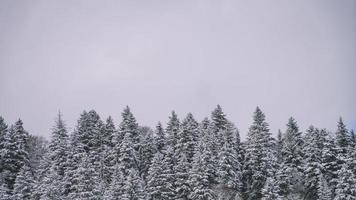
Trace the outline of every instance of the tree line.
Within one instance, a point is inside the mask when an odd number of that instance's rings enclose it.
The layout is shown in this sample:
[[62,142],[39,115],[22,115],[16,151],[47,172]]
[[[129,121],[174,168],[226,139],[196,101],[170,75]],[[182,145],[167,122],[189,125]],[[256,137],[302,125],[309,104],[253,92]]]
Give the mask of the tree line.
[[223,112],[218,104],[209,117],[198,123],[190,112],[182,121],[173,110],[165,127],[160,123],[153,129],[138,124],[128,106],[123,110],[121,123],[116,127],[110,116],[104,122],[95,110],[83,111],[74,130],[70,134],[60,112],[56,118],[49,141],[37,136],[30,135],[24,128],[21,119],[9,127],[0,116],[0,200],[61,200],[65,199],[78,200],[168,200],[172,199],[187,200],[233,199],[252,200],[280,200],[284,199],[299,200],[349,200],[356,199],[356,141],[354,132],[347,129],[342,119],[337,122],[337,131],[333,133],[326,130],[311,126],[304,132],[300,130],[294,117],[289,119],[283,131],[279,131],[276,138],[273,137],[263,112],[257,107],[253,115],[253,122],[249,128],[246,140],[241,142],[239,131]]

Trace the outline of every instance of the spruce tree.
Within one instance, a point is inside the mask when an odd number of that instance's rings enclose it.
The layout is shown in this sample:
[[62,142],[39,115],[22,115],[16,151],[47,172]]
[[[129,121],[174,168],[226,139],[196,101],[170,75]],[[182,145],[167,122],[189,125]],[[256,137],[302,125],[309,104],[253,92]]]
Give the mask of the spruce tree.
[[5,153],[5,139],[8,131],[8,127],[3,118],[3,117],[0,116],[0,173],[2,173],[3,169],[3,156]]
[[245,152],[244,180],[247,188],[245,193],[246,199],[252,200],[253,199],[262,199],[262,188],[264,187],[266,180],[268,176],[268,166],[270,166],[268,156],[271,152],[273,147],[272,142],[271,134],[269,131],[268,125],[265,121],[265,116],[261,110],[257,107],[253,117],[253,124],[250,126],[245,147],[246,154]]
[[28,132],[24,130],[22,121],[18,120],[15,124],[10,127],[9,132],[5,136],[3,151],[3,167],[4,179],[9,191],[12,191],[13,189],[16,177],[22,167],[25,163],[29,163],[28,146],[28,140],[29,136]]
[[29,166],[27,162],[26,164],[24,164],[20,170],[19,174],[17,175],[16,180],[14,186],[13,194],[12,199],[15,200],[29,200],[33,199],[33,190],[35,183],[34,179],[33,174],[30,167]]
[[284,199],[279,195],[280,192],[278,184],[276,180],[272,177],[268,177],[262,190],[262,200],[280,200]]
[[323,174],[320,174],[318,186],[318,200],[328,200],[332,199],[333,196],[331,195],[333,194],[331,189],[328,184],[327,180],[324,178]]
[[179,134],[180,126],[180,122],[176,113],[174,112],[176,111],[172,111],[171,115],[169,118],[169,120],[166,128],[167,140],[167,145],[172,146],[174,151],[177,143],[178,138],[177,135]]
[[52,138],[48,148],[49,148],[49,158],[51,163],[51,167],[59,176],[60,177],[64,177],[65,165],[67,159],[68,149],[68,139],[69,139],[66,126],[63,120],[62,121],[62,117],[61,113],[59,113],[55,122],[55,124],[53,128],[52,129]]
[[345,164],[344,163],[338,173],[338,180],[335,192],[335,200],[352,200],[356,199],[356,180],[351,170],[349,170],[347,165]]
[[157,151],[161,153],[162,154],[165,147],[166,137],[164,131],[164,130],[161,123],[159,121],[156,127],[154,138],[154,140]]
[[215,170],[213,165],[211,161],[211,157],[212,153],[208,145],[208,138],[206,134],[200,141],[199,144],[196,148],[195,155],[194,153],[192,168],[190,172],[189,179],[189,184],[191,187],[191,192],[189,196],[190,199],[205,200],[210,200],[218,198],[212,188],[212,181],[214,177]]
[[303,143],[304,143],[300,131],[299,133],[299,128],[295,119],[291,117],[287,124],[287,128],[286,132],[282,135],[281,160],[281,167],[278,174],[281,177],[277,178],[281,181],[280,189],[280,193],[286,196],[292,195],[293,196],[301,192],[302,188],[300,187],[303,183],[303,151],[302,153]]
[[167,163],[164,162],[164,160],[163,155],[159,152],[157,152],[154,157],[152,163],[152,164],[149,169],[146,188],[146,191],[149,199],[161,200],[170,199],[174,197],[174,190],[173,185],[171,180],[170,182],[170,175],[166,174],[168,167]]
[[348,133],[348,131],[341,117],[340,116],[337,126],[337,130],[335,134],[336,138],[336,143],[339,149],[339,153],[342,158],[340,159],[346,159],[347,155],[347,152],[351,142],[350,141],[350,137]]

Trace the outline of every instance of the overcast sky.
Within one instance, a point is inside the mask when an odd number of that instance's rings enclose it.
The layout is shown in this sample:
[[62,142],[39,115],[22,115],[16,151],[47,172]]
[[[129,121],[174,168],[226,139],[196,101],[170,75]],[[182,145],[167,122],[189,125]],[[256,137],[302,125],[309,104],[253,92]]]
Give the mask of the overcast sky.
[[89,0],[56,1],[40,0],[23,1],[17,0],[0,0],[0,113],[10,125],[20,117],[28,131],[34,134],[49,135],[56,114],[60,109],[72,130],[82,110],[94,109],[104,118],[111,114],[118,125],[121,119],[121,112],[125,105],[129,105],[140,124],[154,126],[160,120],[165,124],[172,109],[182,118],[191,111],[199,121],[210,114],[217,104],[221,105],[230,120],[234,122],[244,136],[252,120],[252,114],[258,104],[264,112],[273,132],[284,128],[289,117],[294,115],[303,131],[311,124],[334,131],[339,116],[343,116],[349,127],[356,128],[356,0],[335,1],[331,0],[268,1],[206,0],[115,1]]

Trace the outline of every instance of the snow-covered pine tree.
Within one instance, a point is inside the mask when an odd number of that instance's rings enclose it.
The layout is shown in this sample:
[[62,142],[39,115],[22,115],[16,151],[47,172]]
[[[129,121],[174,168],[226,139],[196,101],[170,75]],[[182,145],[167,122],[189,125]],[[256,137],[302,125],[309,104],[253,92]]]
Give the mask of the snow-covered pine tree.
[[152,164],[149,169],[148,174],[146,189],[148,199],[153,200],[159,200],[172,199],[174,196],[173,182],[169,179],[171,178],[169,174],[164,174],[166,173],[168,168],[167,163],[164,162],[164,155],[163,155],[159,152],[157,152],[154,157],[152,163]]
[[149,168],[152,162],[152,160],[154,156],[157,151],[156,147],[154,143],[153,132],[149,127],[140,127],[140,135],[141,133],[140,142],[140,148],[138,153],[140,164],[139,168],[140,170],[139,174],[140,174],[144,181],[146,181],[146,176],[147,178]]
[[104,199],[109,200],[121,200],[121,196],[123,195],[124,180],[125,178],[122,173],[122,172],[118,163],[116,163],[114,167],[114,172],[112,177],[112,181],[111,181],[109,186],[106,190],[104,194]]
[[356,137],[353,129],[351,129],[350,133],[351,145],[354,149],[356,146]]
[[305,139],[304,137],[305,143],[303,148],[304,150],[304,161],[305,163],[303,172],[304,174],[304,183],[305,187],[304,192],[304,199],[308,199],[313,200],[318,198],[318,192],[317,190],[319,182],[319,178],[322,172],[322,153],[325,142],[326,136],[327,134],[325,130],[320,130],[311,126],[306,132]]
[[[341,163],[343,163],[338,160],[338,150],[335,144],[334,139],[329,132],[328,132],[324,141],[322,152],[322,158],[321,158],[323,178],[328,186],[328,189],[333,193],[335,189],[337,182],[337,172],[340,168]],[[320,181],[323,182],[324,180]]]
[[280,189],[280,194],[286,197],[289,196],[295,196],[299,194],[297,193],[302,193],[303,177],[303,154],[302,150],[304,142],[298,127],[297,123],[294,118],[290,117],[288,121],[287,126],[286,132],[282,136],[281,159],[281,167],[278,171],[277,175],[281,177],[276,178],[281,182]]
[[216,146],[216,151],[217,153],[219,149],[223,147],[224,140],[223,132],[223,131],[230,127],[230,123],[227,119],[225,114],[222,110],[221,106],[219,105],[216,107],[211,114],[211,126],[212,132],[214,135],[216,139],[215,139],[217,143]]
[[343,164],[341,168],[338,173],[338,180],[335,192],[335,196],[334,200],[355,200],[356,198],[356,180],[354,175],[351,170],[350,171],[347,165],[348,164]]
[[145,193],[143,185],[143,181],[139,175],[139,173],[136,169],[132,168],[129,171],[128,175],[125,179],[123,186],[123,193],[121,196],[120,200],[141,200],[145,199]]
[[69,193],[68,197],[69,199],[78,200],[96,200],[103,199],[103,195],[101,192],[100,188],[101,184],[98,173],[95,169],[88,156],[84,152],[81,158],[82,158],[77,169],[76,169],[74,174],[73,177],[73,181],[71,187],[71,193]]
[[[3,169],[3,155],[5,152],[3,151],[5,151],[4,147],[5,143],[5,138],[6,136],[8,131],[8,127],[3,118],[3,117],[0,116],[0,173],[2,173]],[[3,183],[1,182],[0,182],[1,185]]]
[[119,146],[119,155],[118,160],[119,166],[121,170],[124,177],[126,177],[129,175],[129,171],[132,169],[134,169],[138,170],[138,166],[137,155],[136,151],[134,149],[132,138],[130,135],[131,134],[125,134],[123,140]]
[[336,138],[336,143],[339,149],[339,156],[342,158],[339,158],[343,160],[347,158],[347,154],[349,147],[351,143],[351,139],[348,133],[348,131],[341,117],[340,117],[338,122],[337,125],[337,130],[335,134]]
[[158,122],[158,123],[155,130],[154,141],[157,151],[161,153],[162,154],[163,152],[164,147],[165,149],[166,138],[163,127],[162,126],[161,122]]
[[190,199],[203,200],[212,200],[218,198],[212,188],[213,184],[212,183],[215,177],[214,176],[215,170],[211,159],[212,153],[210,148],[208,145],[209,141],[208,139],[208,135],[204,135],[199,142],[196,148],[195,153],[193,159],[192,168],[189,175],[189,184],[191,187],[191,192],[189,196]]
[[185,119],[183,121],[180,127],[180,129],[177,135],[177,140],[175,148],[175,158],[179,160],[180,158],[184,156],[187,160],[187,164],[189,164],[185,167],[191,168],[190,164],[191,164],[194,153],[194,151],[196,144],[198,132],[198,124],[191,113],[189,113]]
[[232,123],[228,122],[225,129],[220,131],[222,136],[223,142],[223,146],[220,150],[218,157],[218,172],[217,170],[219,186],[223,192],[223,193],[228,194],[235,196],[241,196],[240,191],[241,193],[242,179],[241,171],[242,167],[239,158],[239,153],[236,148],[238,147],[236,143],[236,134],[237,130]]
[[279,194],[280,192],[278,183],[276,179],[272,177],[268,177],[262,190],[262,200],[280,200],[284,199]]
[[268,168],[270,164],[268,160],[268,157],[271,152],[273,147],[271,135],[269,131],[268,124],[265,120],[265,116],[258,106],[253,117],[253,124],[250,126],[245,145],[245,164],[243,173],[244,179],[246,185],[245,192],[245,198],[249,200],[262,199],[262,188],[264,187],[266,180],[268,176]]
[[102,142],[102,137],[101,133],[102,131],[103,123],[101,120],[99,115],[93,110],[92,110],[88,112],[84,111],[81,115],[78,121],[76,129],[74,133],[74,136],[75,134],[78,141],[78,142],[82,143],[81,147],[83,147],[85,152],[87,153],[92,152],[97,152],[100,150]]
[[329,200],[333,199],[332,193],[333,194],[331,189],[328,184],[327,180],[324,178],[323,174],[320,174],[318,186],[317,193],[318,191],[318,200]]
[[20,170],[16,178],[13,191],[12,199],[15,200],[29,200],[33,199],[33,190],[35,183],[34,179],[33,174],[29,165],[29,163],[25,163]]
[[64,171],[66,170],[65,166],[66,160],[67,162],[68,146],[68,141],[69,137],[67,131],[66,125],[62,119],[62,117],[61,113],[58,113],[58,115],[52,130],[51,140],[48,149],[49,147],[49,158],[51,163],[51,167],[59,176],[60,177],[64,177]]
[[28,140],[29,136],[28,132],[24,130],[22,121],[19,119],[15,124],[11,126],[8,132],[5,136],[5,139],[3,149],[3,173],[5,173],[4,178],[6,184],[9,190],[7,190],[12,192],[15,181],[17,175],[22,167],[25,163],[29,163],[28,148],[29,150],[28,144]]
[[115,125],[111,116],[109,116],[106,121],[106,122],[103,127],[102,133],[103,137],[102,152],[102,167],[103,165],[102,174],[102,179],[106,186],[109,186],[114,170],[115,162],[116,164],[117,154],[114,150],[115,142],[114,138],[118,135]]
[[139,128],[138,123],[137,123],[135,118],[130,109],[128,106],[126,106],[121,115],[122,116],[122,120],[119,126],[119,133],[123,139],[125,135],[129,135],[130,139],[131,138],[133,146],[136,152],[139,148],[139,139],[140,141]]
[[57,173],[56,169],[52,168],[55,166],[50,166],[50,168],[46,168],[46,172],[45,176],[41,179],[41,182],[36,185],[34,189],[35,191],[35,198],[33,199],[48,200],[60,200],[65,198],[64,194],[64,190],[63,177],[62,177]]
[[176,111],[172,111],[171,115],[167,124],[166,130],[167,140],[167,145],[173,147],[174,152],[175,151],[175,147],[178,139],[177,138],[178,133],[179,135],[180,126],[180,122],[176,113],[174,112]]
[[190,164],[185,154],[183,154],[183,155],[179,157],[177,161],[177,165],[174,168],[175,176],[175,180],[174,184],[176,193],[176,198],[180,200],[187,200],[189,195],[191,191],[191,188],[189,184],[189,175],[190,167],[189,169]]

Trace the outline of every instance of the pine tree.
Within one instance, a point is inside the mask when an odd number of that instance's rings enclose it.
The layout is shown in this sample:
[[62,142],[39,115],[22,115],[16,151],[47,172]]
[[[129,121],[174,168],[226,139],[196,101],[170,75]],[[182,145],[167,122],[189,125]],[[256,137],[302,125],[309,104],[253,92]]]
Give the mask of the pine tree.
[[305,199],[318,199],[318,194],[317,189],[320,181],[319,179],[322,173],[323,166],[322,165],[322,153],[326,139],[327,133],[324,129],[320,130],[315,128],[311,126],[307,131],[305,136],[304,155],[304,163],[305,161],[304,170],[304,178],[305,176],[304,183],[305,187],[304,192]]
[[331,189],[328,184],[326,179],[324,178],[322,174],[320,174],[318,186],[318,200],[328,200],[332,199],[332,193]]
[[140,143],[140,147],[138,155],[139,155],[140,167],[139,166],[140,171],[139,173],[145,182],[147,177],[149,168],[152,162],[152,160],[154,156],[157,151],[156,147],[154,143],[153,133],[151,129],[147,127],[143,127],[140,132],[141,136]]
[[253,123],[249,130],[247,137],[247,141],[245,145],[245,152],[244,181],[246,185],[245,194],[249,200],[262,198],[262,189],[268,176],[268,168],[270,165],[268,158],[268,156],[271,152],[273,146],[272,143],[271,133],[269,131],[268,125],[265,121],[265,116],[259,108],[257,107],[253,117]]
[[140,200],[144,199],[144,195],[143,182],[136,169],[130,169],[127,177],[123,185],[123,193],[121,197],[122,200]]
[[102,157],[101,159],[103,168],[102,171],[102,178],[107,187],[110,183],[111,182],[111,178],[114,172],[114,167],[116,162],[117,156],[117,154],[114,149],[115,143],[113,142],[115,142],[114,138],[118,135],[115,125],[112,118],[109,116],[106,121],[105,125],[103,127],[103,132],[102,130],[103,136],[102,153]]
[[189,184],[191,187],[191,192],[189,196],[190,199],[205,200],[210,200],[218,198],[211,188],[212,184],[211,184],[215,171],[212,164],[211,159],[210,160],[212,154],[210,149],[207,144],[208,144],[208,138],[206,134],[201,140],[196,148],[195,155],[194,153],[192,168],[190,172],[189,179]]
[[103,123],[101,120],[99,115],[93,110],[92,110],[88,112],[84,111],[81,115],[79,120],[75,131],[74,134],[79,142],[84,145],[79,145],[85,149],[83,150],[87,153],[92,152],[98,152],[101,148],[102,141],[102,137],[101,133],[102,131]]
[[218,176],[219,184],[220,182],[222,188],[227,189],[238,191],[240,190],[241,186],[241,164],[239,161],[238,156],[238,152],[236,152],[236,144],[234,141],[234,131],[232,127],[230,127],[222,131],[223,138],[224,140],[224,144],[218,156],[219,160],[218,161]]
[[171,174],[165,174],[168,170],[168,166],[164,159],[162,154],[159,152],[157,152],[154,157],[148,173],[146,191],[148,195],[148,199],[162,200],[174,198],[174,190],[172,182],[170,179]]
[[338,173],[338,182],[336,187],[335,196],[334,200],[352,200],[356,199],[356,181],[355,177],[351,171],[352,170],[349,170],[347,165],[345,164],[344,163]]
[[3,170],[3,156],[5,153],[5,139],[8,131],[8,127],[3,118],[3,117],[0,116],[0,174]]
[[16,178],[16,180],[14,186],[13,194],[12,199],[15,200],[29,200],[33,199],[32,194],[33,196],[33,190],[35,183],[34,179],[33,174],[28,164],[24,164]]
[[185,119],[183,121],[180,127],[180,129],[177,135],[177,140],[175,148],[175,155],[176,159],[180,159],[183,155],[187,160],[188,168],[191,168],[190,164],[191,164],[194,153],[194,149],[196,145],[196,143],[198,132],[198,124],[191,113],[189,113]]
[[336,143],[339,148],[340,155],[342,158],[340,159],[346,159],[347,155],[346,155],[351,142],[350,141],[350,136],[348,135],[348,131],[345,124],[344,123],[341,117],[340,116],[337,126],[337,130],[335,134],[336,138]]
[[279,195],[279,187],[277,182],[274,178],[270,177],[268,177],[262,190],[262,200],[280,200],[284,199]]
[[133,147],[133,143],[132,139],[129,134],[125,134],[124,138],[120,145],[119,152],[118,163],[121,165],[119,165],[122,172],[125,177],[128,176],[130,169],[134,169],[138,170],[138,167],[137,154]]
[[333,139],[330,134],[327,134],[327,135],[324,141],[322,152],[322,156],[321,160],[322,166],[322,171],[323,175],[322,177],[328,185],[328,189],[329,189],[333,192],[335,189],[337,182],[337,171],[340,169],[341,163],[338,159],[338,155],[337,148],[334,141],[334,137]]
[[69,138],[67,133],[67,129],[63,120],[62,119],[61,113],[59,113],[56,120],[55,124],[52,130],[52,138],[48,148],[49,148],[49,153],[50,151],[49,157],[51,164],[52,169],[60,176],[58,177],[64,177],[65,165],[67,159],[68,141]]
[[167,145],[172,146],[174,151],[175,149],[177,142],[177,135],[179,134],[180,126],[180,122],[177,115],[173,110],[169,119],[166,129],[167,139]]
[[175,184],[174,182],[175,190],[177,195],[177,199],[183,200],[187,200],[190,193],[190,187],[188,179],[189,177],[189,172],[190,168],[187,166],[190,166],[187,158],[186,155],[184,155],[178,158],[178,160],[177,167],[176,165],[174,169],[175,175]]
[[163,153],[163,150],[165,146],[166,138],[164,131],[164,130],[161,123],[159,121],[156,127],[155,134],[155,135],[154,139],[156,148],[158,152]]
[[123,139],[125,135],[130,135],[128,136],[132,139],[132,143],[134,146],[135,151],[138,151],[139,147],[139,142],[140,138],[139,131],[139,127],[134,116],[133,115],[129,107],[127,105],[126,107],[121,114],[122,116],[122,122],[120,123],[119,130],[120,135],[121,135]]
[[282,137],[281,158],[281,167],[278,174],[280,177],[277,179],[281,180],[280,191],[284,196],[293,195],[300,192],[301,188],[300,187],[303,183],[302,175],[303,169],[303,151],[302,153],[303,143],[304,143],[300,132],[297,123],[294,118],[291,117],[288,122],[286,131]]
[[124,191],[123,192],[124,182],[124,175],[123,175],[118,163],[116,163],[114,167],[114,172],[111,183],[110,184],[108,188],[105,192],[104,199],[111,200],[121,200],[121,196],[123,195]]
[[13,189],[16,177],[22,167],[25,163],[29,163],[28,148],[29,150],[28,144],[28,140],[29,136],[28,132],[24,130],[22,121],[18,120],[15,124],[10,127],[9,132],[5,136],[3,151],[3,173],[5,173],[5,177],[4,179],[9,191],[12,191]]
[[71,186],[71,192],[68,197],[71,199],[76,200],[97,200],[102,199],[103,194],[101,193],[100,188],[100,181],[98,173],[95,170],[93,165],[90,161],[89,157],[88,156],[84,154],[80,163],[79,162],[79,166],[76,170],[73,177],[73,183]]

